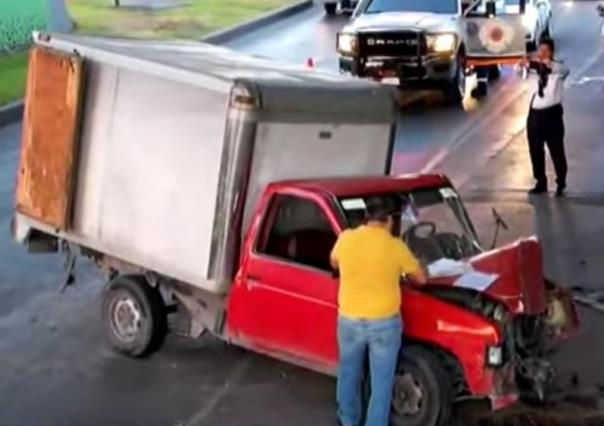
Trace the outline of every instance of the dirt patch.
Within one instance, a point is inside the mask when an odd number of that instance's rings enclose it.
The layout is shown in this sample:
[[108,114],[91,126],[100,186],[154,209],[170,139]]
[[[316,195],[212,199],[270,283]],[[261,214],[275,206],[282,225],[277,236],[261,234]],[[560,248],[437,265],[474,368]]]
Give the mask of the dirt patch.
[[604,394],[601,389],[593,389],[567,388],[550,395],[549,399],[545,402],[537,405],[522,403],[504,410],[492,412],[485,402],[478,402],[468,401],[462,405],[456,407],[454,419],[451,426],[604,426]]
[[179,20],[165,19],[161,19],[156,21],[152,23],[152,30],[160,32],[173,32],[177,33],[182,32],[182,33],[197,32],[195,31],[201,32],[204,30],[204,26],[198,21],[192,19],[190,20]]
[[563,412],[559,410],[550,410],[529,408],[525,407],[512,411],[497,413],[487,417],[478,420],[475,424],[477,426],[600,426],[604,425],[604,414],[598,413],[567,412]]

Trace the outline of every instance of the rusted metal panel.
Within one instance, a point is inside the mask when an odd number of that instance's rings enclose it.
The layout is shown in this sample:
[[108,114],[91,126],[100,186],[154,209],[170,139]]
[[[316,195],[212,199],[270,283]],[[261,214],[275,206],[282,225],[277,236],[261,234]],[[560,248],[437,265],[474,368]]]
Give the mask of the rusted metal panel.
[[83,76],[83,61],[79,57],[47,49],[37,47],[31,49],[25,107],[21,153],[21,158],[16,195],[17,210],[40,221],[64,231],[69,226],[75,177],[76,141],[78,135]]

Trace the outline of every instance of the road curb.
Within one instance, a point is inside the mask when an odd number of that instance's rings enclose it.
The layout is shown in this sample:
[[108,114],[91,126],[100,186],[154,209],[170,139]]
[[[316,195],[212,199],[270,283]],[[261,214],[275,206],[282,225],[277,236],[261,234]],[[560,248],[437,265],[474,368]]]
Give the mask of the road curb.
[[304,0],[268,13],[264,15],[242,24],[215,32],[204,37],[199,41],[215,44],[222,44],[241,36],[254,31],[264,26],[271,24],[280,20],[308,9],[313,6],[313,0]]
[[23,99],[15,102],[10,103],[0,108],[0,128],[12,124],[21,120],[23,115],[24,106]]
[[[222,44],[255,30],[311,8],[313,4],[313,0],[304,0],[271,12],[247,22],[222,30],[212,33],[200,39],[200,41],[215,44]],[[23,115],[23,99],[0,108],[0,128],[21,120]]]

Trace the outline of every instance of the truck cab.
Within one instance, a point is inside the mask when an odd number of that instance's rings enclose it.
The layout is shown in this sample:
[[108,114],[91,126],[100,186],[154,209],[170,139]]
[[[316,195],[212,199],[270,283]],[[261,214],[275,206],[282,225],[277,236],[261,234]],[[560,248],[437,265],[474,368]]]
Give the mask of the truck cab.
[[[523,391],[541,391],[540,377],[549,371],[549,365],[541,358],[544,335],[562,337],[576,325],[576,313],[568,298],[560,296],[561,290],[554,286],[548,288],[542,274],[540,245],[535,239],[527,239],[494,251],[486,252],[481,247],[472,224],[456,191],[445,177],[436,175],[396,178],[367,178],[284,182],[269,185],[258,206],[242,250],[241,265],[227,301],[225,339],[248,349],[332,375],[337,372],[338,354],[336,334],[338,279],[329,266],[329,254],[338,234],[347,228],[362,225],[364,218],[364,198],[375,195],[408,197],[411,210],[403,212],[399,235],[426,265],[443,258],[466,261],[476,270],[498,275],[496,281],[484,291],[456,286],[454,277],[432,277],[423,287],[402,281],[403,301],[401,312],[405,322],[404,344],[394,392],[392,421],[394,425],[436,425],[450,415],[452,403],[459,398],[488,399],[494,408],[502,408],[515,402]],[[549,323],[547,314],[553,303],[563,306],[564,322]],[[540,365],[530,370],[526,365]]]
[[466,75],[478,69],[490,70],[501,64],[516,60],[525,54],[526,34],[522,21],[524,12],[524,0],[520,0],[514,10],[498,7],[496,3],[483,0],[472,1],[452,0],[406,1],[384,0],[362,0],[356,8],[351,21],[338,35],[337,48],[341,73],[375,80],[405,88],[420,89],[439,89],[451,100],[461,100],[466,92]]

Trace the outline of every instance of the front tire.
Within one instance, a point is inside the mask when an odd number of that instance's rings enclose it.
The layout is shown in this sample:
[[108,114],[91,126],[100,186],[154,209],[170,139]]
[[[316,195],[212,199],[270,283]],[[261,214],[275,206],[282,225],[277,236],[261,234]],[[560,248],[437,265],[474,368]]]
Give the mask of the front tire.
[[443,426],[450,422],[453,403],[453,392],[450,378],[438,357],[429,350],[419,346],[410,346],[403,349],[396,375],[393,396],[391,419],[391,426]]
[[324,9],[327,16],[333,16],[336,14],[337,10],[337,3],[324,3]]
[[109,283],[103,295],[102,313],[105,333],[112,348],[118,352],[133,357],[143,357],[150,354],[161,346],[167,332],[167,324],[166,309],[161,295],[157,289],[150,286],[142,276],[119,276]]
[[456,69],[454,79],[450,82],[448,84],[444,91],[444,93],[446,100],[452,103],[461,103],[465,96],[467,78],[466,73],[466,58],[464,52],[460,51],[457,56],[455,63]]

